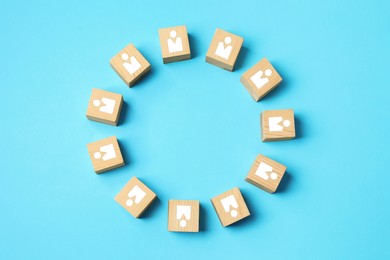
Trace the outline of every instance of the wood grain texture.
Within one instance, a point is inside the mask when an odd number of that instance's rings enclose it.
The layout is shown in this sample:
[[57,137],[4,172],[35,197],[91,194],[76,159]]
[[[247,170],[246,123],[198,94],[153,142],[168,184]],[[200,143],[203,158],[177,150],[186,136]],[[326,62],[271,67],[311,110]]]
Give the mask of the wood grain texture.
[[[87,110],[86,115],[89,120],[116,126],[118,123],[121,110],[123,101],[122,95],[116,93],[103,90],[94,88],[93,87],[91,96],[89,101]],[[97,101],[104,107],[104,97],[115,101],[114,109],[112,113],[106,113],[101,111],[100,107],[95,105],[94,102]]]
[[[190,59],[191,57],[191,53],[190,48],[189,39],[186,26],[182,25],[183,26],[179,26],[159,29],[159,37],[162,55],[164,65],[166,63],[173,62]],[[183,50],[175,52],[169,52],[168,41],[176,42],[179,39],[181,39]],[[170,34],[172,32],[176,32],[176,37],[172,38]]]
[[[169,200],[168,205],[168,231],[179,232],[199,232],[199,201],[195,200]],[[188,213],[187,216],[184,212]]]
[[[291,108],[286,110],[271,110],[262,112],[260,116],[261,125],[260,125],[262,137],[263,142],[273,141],[288,140],[295,138],[295,131],[294,112]],[[270,124],[272,119],[276,118],[281,118],[280,122],[276,124]],[[283,130],[277,131],[272,131],[271,126],[277,125]],[[288,125],[284,123],[290,123]]]
[[[282,81],[281,77],[269,61],[265,58],[261,60],[241,76],[240,81],[248,91],[255,101],[258,101],[279,85]],[[253,76],[260,75],[261,72],[261,78],[264,79],[268,78],[268,82],[263,85],[258,84],[256,85],[257,81],[250,80]],[[264,72],[268,70],[271,70],[271,75],[267,76]]]
[[[220,29],[216,29],[215,33],[206,55],[206,62],[222,68],[229,71],[233,71],[235,64],[243,43],[244,39],[241,37],[236,35]],[[219,43],[223,43],[224,47],[232,46],[232,50],[230,54],[227,59],[226,59],[215,54]],[[225,41],[226,37],[231,37],[231,43],[227,45]]]
[[[238,187],[236,187],[215,197],[211,199],[212,204],[215,210],[222,225],[225,227],[243,219],[251,215],[247,207],[243,197]],[[234,200],[238,204],[234,206]],[[230,206],[226,206],[226,205],[230,204]],[[225,203],[225,207],[224,206]]]
[[[150,64],[144,57],[136,48],[133,44],[130,44],[122,50],[111,59],[110,63],[112,67],[115,71],[130,88],[143,76],[148,72],[149,72],[151,67]],[[124,63],[129,62],[131,57],[133,57],[140,63],[140,68],[138,69],[132,74],[125,68]],[[129,59],[125,60],[123,59],[123,54],[127,55]]]
[[[245,180],[250,183],[270,193],[274,193],[277,189],[284,175],[287,167],[263,155],[259,154],[256,158]],[[259,167],[261,163],[265,164],[272,167],[267,169],[265,168]],[[265,171],[262,170],[266,169]]]
[[[115,136],[111,136],[111,137],[87,144],[87,146],[91,161],[95,172],[98,173],[102,173],[125,165],[120,149],[118,142]],[[115,153],[115,157],[111,159],[105,160],[103,158],[107,153],[101,150],[101,148],[112,145],[114,149]],[[100,158],[96,158],[95,156],[96,152],[100,154]]]
[[[156,194],[137,178],[133,176],[129,181],[115,197],[115,201],[120,204],[123,208],[136,218],[141,217],[142,213],[148,208],[157,197]],[[141,190],[141,192],[138,191]]]

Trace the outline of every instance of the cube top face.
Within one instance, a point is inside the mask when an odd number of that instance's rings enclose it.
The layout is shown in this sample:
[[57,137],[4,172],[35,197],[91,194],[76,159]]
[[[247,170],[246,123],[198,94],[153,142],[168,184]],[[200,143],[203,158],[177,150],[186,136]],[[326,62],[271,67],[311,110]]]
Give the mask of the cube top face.
[[168,230],[176,232],[199,232],[199,201],[195,200],[169,200],[168,207]]
[[119,94],[98,89],[94,88],[91,95],[88,106],[86,114],[87,118],[91,120],[107,124],[117,126],[123,101],[123,97]]
[[214,209],[215,209],[220,221],[223,226],[227,226],[232,224],[249,216],[250,214],[242,195],[238,188],[233,188],[233,189],[211,199]]
[[258,155],[251,168],[246,178],[246,181],[270,193],[274,193],[277,189],[280,183],[280,182],[284,175],[287,167],[263,155]]
[[216,29],[216,31],[214,35],[206,56],[206,61],[212,64],[227,70],[233,71],[234,67],[236,61],[242,46],[244,39],[241,37],[228,32],[224,31],[220,29]]
[[243,74],[240,80],[242,84],[243,84],[254,99],[258,101],[262,98],[268,93],[275,88],[281,83],[282,79],[276,70],[266,58],[264,58]]
[[124,161],[120,150],[118,142],[115,136],[113,136],[108,138],[104,139],[88,144],[87,145],[88,150],[93,166],[95,173],[101,173],[113,169],[117,168],[124,165]]
[[156,194],[137,178],[133,176],[130,180],[116,196],[115,201],[120,204],[123,208],[136,218],[139,218],[146,209],[153,201],[157,197]]
[[294,112],[291,108],[287,110],[271,110],[262,112],[261,117],[261,123],[262,141],[266,142],[269,141],[287,140],[295,138],[295,131]]
[[110,63],[112,67],[116,72],[129,87],[133,86],[137,80],[150,70],[150,64],[144,57],[135,47],[133,44],[130,44],[127,46],[111,59]]
[[179,26],[159,29],[159,36],[161,49],[162,53],[163,63],[167,63],[184,60],[190,59],[191,55],[188,35],[187,31],[186,26],[182,25],[184,26]]

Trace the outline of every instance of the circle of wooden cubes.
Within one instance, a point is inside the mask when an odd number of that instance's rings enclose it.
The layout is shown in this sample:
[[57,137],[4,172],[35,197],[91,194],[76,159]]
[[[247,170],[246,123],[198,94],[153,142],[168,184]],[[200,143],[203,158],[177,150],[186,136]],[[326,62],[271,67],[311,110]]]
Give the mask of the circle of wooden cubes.
[[[242,37],[220,29],[216,29],[206,55],[206,62],[229,71],[233,71],[244,41]],[[267,59],[263,58],[241,76],[240,81],[255,101],[259,101],[282,82],[281,76]],[[86,114],[88,119],[102,123],[117,126],[119,121],[124,96],[116,93],[94,88],[90,97]],[[133,44],[129,44],[111,59],[110,64],[114,70],[129,87],[134,86],[138,80],[150,71],[151,65]],[[294,112],[291,108],[285,110],[273,110],[263,111],[260,116],[261,138],[263,142],[295,139],[295,129]],[[259,153],[244,180],[269,193],[275,193],[286,171],[286,166]],[[158,29],[163,64],[191,59],[191,51],[186,25]],[[200,202],[196,200],[168,200],[168,231],[177,232],[197,232],[201,229],[199,225],[200,213]],[[129,181],[115,197],[115,201],[136,218],[140,218],[144,211],[156,200],[157,196],[153,191],[136,177],[132,177]],[[210,199],[222,226],[226,227],[251,215],[239,188],[236,187]],[[105,139],[90,143],[87,146],[93,168],[96,173],[102,173],[125,165],[117,138],[113,136]]]

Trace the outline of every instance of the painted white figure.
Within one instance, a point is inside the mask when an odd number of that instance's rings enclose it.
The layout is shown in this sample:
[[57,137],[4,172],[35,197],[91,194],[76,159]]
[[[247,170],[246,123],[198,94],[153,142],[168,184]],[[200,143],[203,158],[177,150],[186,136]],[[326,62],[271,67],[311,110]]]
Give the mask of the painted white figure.
[[[267,69],[264,71],[260,70],[256,73],[250,78],[251,80],[255,85],[258,89],[259,89],[265,85],[269,82],[269,78],[272,74],[272,70],[271,69]],[[265,78],[264,76],[265,74]]]
[[183,50],[182,40],[181,37],[177,37],[177,32],[174,30],[173,29],[170,33],[170,37],[167,41],[168,45],[168,49],[169,53],[172,53],[184,51]]
[[115,100],[103,97],[101,100],[96,99],[96,100],[93,101],[94,106],[99,108],[99,111],[102,112],[110,114],[114,114],[113,113],[115,106],[116,102]]
[[[226,213],[230,212],[230,214],[233,218],[237,217],[238,213],[236,209],[238,208],[238,204],[234,196],[235,195],[230,195],[221,200],[222,205]],[[231,207],[233,207],[232,211],[231,208]]]
[[94,158],[97,159],[101,159],[104,161],[105,161],[116,158],[116,155],[115,150],[113,144],[108,144],[110,145],[107,145],[100,147],[100,152],[95,152],[94,154]]
[[[187,226],[187,220],[190,220],[191,218],[191,206],[185,205],[186,206],[181,205],[178,205],[176,209],[176,219],[181,221],[178,223],[181,225],[179,226],[183,228]],[[183,218],[184,216],[184,220]]]
[[273,173],[273,167],[261,161],[255,173],[255,175],[265,180],[267,180],[271,177],[272,180],[276,180],[278,176],[274,171]]
[[146,195],[146,194],[139,186],[135,185],[127,195],[130,198],[126,201],[126,205],[129,207],[131,207],[135,202],[135,204],[139,204]]
[[[231,41],[231,37],[227,36],[226,38],[225,36],[224,42],[219,42],[217,48],[215,52],[215,55],[219,56],[227,60],[229,60],[228,59],[230,55],[232,50],[232,46],[230,45]],[[227,45],[225,48],[225,44]]]
[[141,64],[138,61],[134,56],[128,57],[130,56],[126,53],[123,53],[121,56],[122,60],[124,61],[122,64],[127,71],[132,75],[138,70],[141,68]]
[[[291,123],[289,120],[283,120],[283,118],[281,117],[269,117],[269,131],[274,132],[279,132],[283,131],[284,127],[289,127]],[[281,121],[283,125],[283,126],[280,125]]]

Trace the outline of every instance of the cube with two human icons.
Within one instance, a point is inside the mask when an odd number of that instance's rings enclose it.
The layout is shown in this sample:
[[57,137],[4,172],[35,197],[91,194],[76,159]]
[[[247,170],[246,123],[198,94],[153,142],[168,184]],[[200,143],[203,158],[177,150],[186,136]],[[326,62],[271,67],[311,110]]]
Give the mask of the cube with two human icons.
[[142,213],[148,208],[157,197],[155,193],[148,187],[136,177],[132,177],[130,180],[115,197],[115,201],[120,204],[123,208],[136,218],[141,217]]
[[245,180],[250,183],[270,193],[275,193],[286,171],[286,166],[275,161],[263,155],[259,154],[256,158]]
[[116,136],[112,136],[92,143],[87,144],[88,151],[90,156],[95,173],[102,173],[125,165],[120,149]]
[[228,226],[245,218],[250,216],[250,212],[240,191],[236,186],[235,188],[225,192],[211,199],[212,204],[216,212],[221,223],[224,227]]

